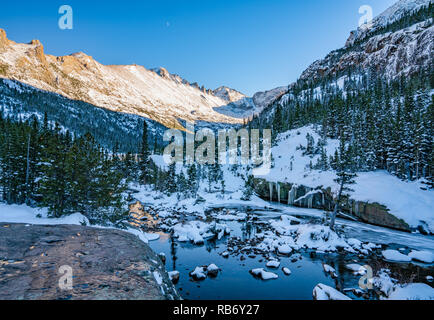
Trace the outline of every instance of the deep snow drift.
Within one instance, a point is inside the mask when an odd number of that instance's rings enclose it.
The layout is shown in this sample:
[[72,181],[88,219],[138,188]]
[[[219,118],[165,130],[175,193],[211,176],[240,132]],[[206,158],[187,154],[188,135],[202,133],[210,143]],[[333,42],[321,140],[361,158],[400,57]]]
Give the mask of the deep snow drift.
[[[385,171],[377,171],[373,172],[361,172],[357,173],[356,183],[350,187],[355,191],[350,194],[353,200],[368,202],[376,202],[384,205],[389,209],[391,214],[403,220],[415,229],[422,224],[426,225],[433,234],[434,232],[434,190],[421,190],[422,185],[421,181],[409,182],[403,181]],[[269,174],[265,176],[257,176],[272,182],[294,183],[313,188],[321,186],[325,188],[330,187],[335,191],[339,187],[334,181],[336,175],[334,171],[321,171],[308,168],[311,162],[314,166],[319,159],[319,155],[311,157],[303,155],[303,151],[296,148],[301,145],[306,146],[307,142],[306,137],[308,133],[314,138],[316,144],[321,136],[317,133],[321,127],[307,126],[301,128],[288,131],[279,135],[277,145],[272,148],[272,153],[274,161],[274,166]],[[326,148],[328,157],[334,154],[339,144],[338,140],[328,139]]]

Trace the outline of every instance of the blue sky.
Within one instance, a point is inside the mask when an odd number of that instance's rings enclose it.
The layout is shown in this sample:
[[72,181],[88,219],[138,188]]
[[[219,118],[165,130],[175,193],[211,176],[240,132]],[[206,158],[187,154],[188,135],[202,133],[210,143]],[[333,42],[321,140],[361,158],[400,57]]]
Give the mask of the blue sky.
[[[9,39],[19,42],[28,42],[33,39],[39,39],[44,45],[46,54],[65,55],[80,51],[87,53],[103,64],[140,64],[148,68],[162,66],[188,80],[213,89],[224,84],[250,95],[255,92],[289,84],[297,79],[305,68],[315,60],[323,57],[330,51],[343,46],[351,30],[357,27],[360,16],[358,10],[361,5],[371,5],[375,17],[396,1],[392,0],[227,0],[175,1],[169,0],[139,1],[89,0],[2,1],[0,15],[0,27],[6,30]],[[74,30],[60,30],[58,26],[58,8],[64,4],[70,5],[74,12]]]

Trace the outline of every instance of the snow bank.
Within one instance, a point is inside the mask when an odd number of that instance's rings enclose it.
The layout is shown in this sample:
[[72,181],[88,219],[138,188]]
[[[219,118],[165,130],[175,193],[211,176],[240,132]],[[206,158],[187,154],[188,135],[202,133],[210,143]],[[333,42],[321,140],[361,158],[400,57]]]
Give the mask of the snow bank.
[[419,283],[413,283],[402,287],[398,287],[392,292],[388,298],[390,300],[434,300],[434,289],[427,284]]
[[88,225],[90,224],[88,220],[84,215],[77,213],[66,216],[59,218],[48,218],[48,214],[46,209],[42,209],[32,208],[25,205],[7,205],[0,202],[0,222],[13,223],[33,224],[40,225]]
[[[32,208],[25,205],[7,205],[0,202],[0,222],[9,223],[36,224],[34,225],[84,225],[96,228],[112,229],[109,227],[94,225],[91,226],[88,220],[84,215],[77,213],[59,218],[49,218],[46,209],[42,209]],[[145,243],[155,240],[159,238],[158,234],[145,233],[137,229],[129,228],[123,231],[136,235],[139,239]]]
[[397,280],[392,278],[390,275],[390,270],[386,269],[381,269],[376,277],[373,278],[372,283],[384,296],[382,299],[395,300],[434,300],[434,289],[427,284],[419,283],[414,283],[401,285],[397,284]]

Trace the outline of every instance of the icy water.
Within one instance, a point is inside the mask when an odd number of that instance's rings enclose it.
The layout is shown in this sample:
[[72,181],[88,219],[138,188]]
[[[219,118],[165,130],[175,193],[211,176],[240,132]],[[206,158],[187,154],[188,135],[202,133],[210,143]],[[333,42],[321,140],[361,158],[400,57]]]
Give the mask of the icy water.
[[[346,269],[345,265],[352,263],[357,263],[361,265],[377,263],[364,258],[335,253],[324,253],[306,252],[302,253],[302,259],[295,262],[291,262],[291,257],[279,257],[281,264],[278,269],[266,268],[267,260],[260,255],[248,257],[244,255],[245,260],[241,260],[241,255],[224,258],[219,254],[227,250],[227,242],[230,237],[238,237],[244,240],[253,236],[256,230],[256,226],[242,222],[224,222],[232,229],[231,236],[216,240],[206,241],[204,245],[200,246],[173,241],[168,234],[162,234],[159,240],[150,242],[151,248],[157,253],[163,252],[167,257],[166,266],[168,271],[176,270],[180,272],[180,280],[176,286],[183,298],[187,300],[193,300],[210,299],[215,300],[224,299],[235,300],[239,299],[254,300],[311,300],[314,287],[321,283],[340,289],[358,288],[360,275],[354,275],[351,271]],[[222,270],[215,279],[208,277],[202,281],[193,281],[188,274],[198,266],[203,266],[215,263]],[[278,279],[266,281],[254,278],[248,271],[255,268],[263,268],[278,275]],[[333,266],[339,276],[337,280],[333,279],[323,271],[323,263]],[[290,276],[285,275],[282,270],[283,266],[289,268],[292,272]],[[363,299],[349,292],[344,293],[353,299]],[[428,266],[427,273],[432,273],[433,268]],[[396,265],[405,269],[410,265]],[[375,234],[369,233],[372,238]]]

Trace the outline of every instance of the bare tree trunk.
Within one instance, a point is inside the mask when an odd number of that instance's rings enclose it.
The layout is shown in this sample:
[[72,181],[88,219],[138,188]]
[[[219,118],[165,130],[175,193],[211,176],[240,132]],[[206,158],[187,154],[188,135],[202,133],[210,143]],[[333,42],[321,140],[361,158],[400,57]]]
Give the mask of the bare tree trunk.
[[330,227],[333,231],[335,229],[335,225],[336,217],[338,212],[339,206],[341,199],[342,194],[344,185],[343,181],[342,180],[340,187],[339,193],[336,201],[335,204],[334,210],[331,218]]
[[339,201],[338,200],[335,204],[334,210],[332,215],[330,225],[330,229],[334,230],[335,227],[335,223],[338,210],[339,205]]
[[29,204],[29,183],[30,165],[30,133],[28,137],[27,152],[27,159],[26,176],[26,196],[25,203],[28,204]]

